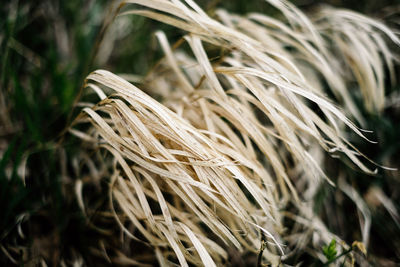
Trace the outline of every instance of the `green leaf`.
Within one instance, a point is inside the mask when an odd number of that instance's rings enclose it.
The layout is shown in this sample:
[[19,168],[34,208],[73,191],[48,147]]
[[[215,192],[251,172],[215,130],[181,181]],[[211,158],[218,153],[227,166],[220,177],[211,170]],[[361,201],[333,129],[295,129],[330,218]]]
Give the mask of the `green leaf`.
[[336,245],[336,241],[337,240],[333,239],[332,240],[328,246],[324,246],[323,249],[323,254],[327,257],[328,261],[334,260],[337,254]]

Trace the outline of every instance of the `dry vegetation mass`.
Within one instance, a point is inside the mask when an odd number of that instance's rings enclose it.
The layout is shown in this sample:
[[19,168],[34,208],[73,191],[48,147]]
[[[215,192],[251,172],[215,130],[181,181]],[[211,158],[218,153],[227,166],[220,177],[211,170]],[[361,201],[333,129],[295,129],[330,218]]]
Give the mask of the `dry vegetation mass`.
[[[153,36],[162,55],[145,75],[115,74],[103,69],[90,72],[69,112],[72,123],[68,123],[55,147],[63,192],[73,192],[85,225],[97,236],[86,256],[77,248],[63,255],[53,254],[51,263],[76,264],[100,263],[105,264],[208,266],[287,266],[310,265],[367,266],[386,256],[366,257],[371,243],[380,241],[371,237],[376,208],[388,214],[394,233],[399,233],[400,225],[398,206],[391,198],[398,198],[398,193],[372,183],[359,184],[359,177],[378,177],[380,172],[390,173],[398,185],[398,175],[392,158],[375,158],[361,148],[376,146],[378,137],[371,133],[370,115],[383,116],[388,108],[386,88],[396,86],[399,38],[396,33],[382,22],[353,11],[321,5],[305,13],[286,0],[266,0],[272,10],[271,14],[251,13],[244,15],[233,14],[224,9],[204,10],[192,0],[128,0],[112,6],[92,51],[92,61],[105,65],[118,45],[119,40],[136,33],[127,31],[127,18],[147,17],[169,27],[166,31],[156,31]],[[29,184],[32,170],[27,155],[22,161],[19,176]],[[1,251],[13,262],[19,253],[9,244],[4,244]],[[65,147],[70,138],[75,138],[75,153],[67,153]],[[392,248],[395,254],[387,259],[399,258],[399,248]],[[39,261],[46,262],[46,253],[38,252]],[[98,260],[87,261],[88,254]],[[172,27],[175,36],[168,37]]]

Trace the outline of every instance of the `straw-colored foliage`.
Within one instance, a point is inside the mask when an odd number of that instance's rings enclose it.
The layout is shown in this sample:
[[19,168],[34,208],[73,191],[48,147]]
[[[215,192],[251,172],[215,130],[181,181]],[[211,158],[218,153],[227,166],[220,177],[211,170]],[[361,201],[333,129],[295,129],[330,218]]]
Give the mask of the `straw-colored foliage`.
[[[101,101],[83,108],[70,131],[96,150],[106,150],[112,159],[112,176],[109,181],[112,210],[125,235],[152,248],[161,267],[172,261],[185,267],[189,264],[211,266],[224,264],[229,261],[229,251],[254,252],[255,256],[266,242],[263,258],[274,265],[299,250],[305,251],[324,261],[323,255],[317,250],[308,250],[311,246],[320,247],[335,237],[313,213],[313,196],[322,183],[335,184],[324,174],[323,157],[327,154],[349,158],[361,171],[372,172],[355,148],[346,140],[345,131],[351,130],[367,141],[360,129],[348,118],[354,118],[362,124],[362,118],[353,100],[354,90],[361,92],[366,108],[371,112],[381,111],[384,105],[384,89],[385,73],[391,73],[393,82],[393,56],[385,41],[389,39],[399,45],[399,39],[382,23],[353,12],[326,7],[319,10],[309,17],[288,2],[279,0],[267,0],[282,13],[276,18],[254,13],[243,18],[219,9],[213,19],[192,1],[129,0],[121,16],[136,15],[145,16],[184,30],[188,33],[175,46],[171,47],[164,32],[157,32],[156,37],[165,56],[142,81],[139,87],[105,70],[96,71],[87,76],[86,85],[97,93]],[[207,51],[220,51],[219,57],[211,58]],[[347,185],[343,185],[345,192],[352,193]],[[327,91],[336,98],[327,99]]]

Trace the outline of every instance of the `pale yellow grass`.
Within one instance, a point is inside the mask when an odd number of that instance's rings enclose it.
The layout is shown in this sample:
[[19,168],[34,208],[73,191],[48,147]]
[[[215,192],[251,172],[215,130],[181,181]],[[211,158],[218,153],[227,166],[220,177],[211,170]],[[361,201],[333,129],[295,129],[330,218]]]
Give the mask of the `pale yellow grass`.
[[[383,110],[384,102],[384,74],[387,67],[393,79],[393,56],[385,42],[385,35],[398,45],[399,39],[383,24],[353,12],[324,8],[310,18],[286,1],[267,1],[281,11],[285,19],[280,20],[259,14],[251,14],[243,18],[220,9],[217,13],[218,20],[211,18],[192,1],[131,0],[127,9],[122,15],[135,14],[145,16],[182,29],[189,33],[180,40],[188,45],[190,53],[171,47],[164,32],[157,32],[156,36],[166,57],[141,81],[148,94],[122,78],[104,70],[95,71],[87,77],[87,87],[97,93],[101,101],[95,104],[83,103],[85,107],[75,121],[70,131],[95,149],[102,148],[113,158],[110,191],[114,215],[126,235],[153,248],[160,266],[167,266],[171,260],[183,266],[196,265],[214,266],[228,263],[228,249],[258,253],[264,240],[269,244],[263,254],[264,259],[275,265],[299,249],[308,251],[307,246],[317,246],[310,254],[325,261],[319,248],[335,237],[312,211],[313,196],[320,185],[325,182],[335,185],[324,173],[322,158],[327,153],[345,156],[364,172],[374,172],[364,164],[359,152],[347,141],[343,129],[352,130],[367,141],[361,130],[348,118],[352,116],[362,124],[363,120],[353,100],[348,85],[357,82],[368,109],[372,112]],[[342,182],[339,187],[357,203],[365,218],[369,222],[368,212],[348,185]],[[223,51],[220,57],[210,61],[206,47]],[[369,227],[366,222],[362,231],[364,242],[368,243]],[[336,98],[331,100],[325,96],[326,84]],[[285,224],[291,220],[295,222],[293,229],[286,229]],[[152,94],[162,95],[161,103],[152,98]],[[338,108],[336,103],[344,104],[344,109]],[[84,202],[80,197],[80,204],[84,210]],[[78,196],[82,185],[77,184]]]

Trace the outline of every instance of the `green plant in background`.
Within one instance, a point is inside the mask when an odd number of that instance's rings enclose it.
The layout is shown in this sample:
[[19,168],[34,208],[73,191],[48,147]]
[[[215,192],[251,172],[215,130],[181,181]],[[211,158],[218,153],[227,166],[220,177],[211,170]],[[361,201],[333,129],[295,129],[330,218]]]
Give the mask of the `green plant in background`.
[[332,238],[332,240],[328,245],[323,247],[323,253],[327,260],[323,265],[324,266],[328,266],[342,258],[344,258],[341,265],[342,266],[344,265],[349,254],[351,255],[352,259],[352,265],[354,265],[354,256],[350,254],[354,251],[358,250],[365,256],[367,252],[365,247],[363,243],[356,241],[353,242],[351,247],[343,251],[338,255],[336,240]]
[[[204,93],[213,79],[207,69],[196,69],[195,64],[207,65],[195,37],[180,38],[189,31],[204,38],[202,44],[214,72],[225,90],[232,77],[241,83],[260,87],[255,78],[246,82],[240,75],[247,75],[227,68],[239,63],[254,69],[254,62],[239,53],[239,42],[231,47],[211,36],[209,32],[195,23],[182,31],[136,16],[113,16],[118,12],[138,12],[151,17],[149,10],[142,10],[103,1],[43,1],[39,4],[23,1],[9,1],[2,9],[0,25],[1,73],[0,109],[1,197],[4,213],[1,223],[1,263],[85,264],[89,265],[155,263],[153,255],[157,256],[158,263],[185,262],[178,251],[191,263],[198,264],[197,254],[204,263],[219,262],[254,266],[261,262],[276,262],[277,247],[266,242],[257,258],[258,245],[253,250],[246,248],[238,258],[233,246],[227,246],[218,240],[225,234],[231,242],[237,238],[241,244],[259,244],[260,239],[243,242],[240,238],[251,238],[258,229],[248,235],[230,237],[223,227],[235,228],[239,223],[218,209],[221,203],[239,211],[244,204],[250,215],[246,220],[261,224],[265,220],[256,206],[272,199],[257,189],[258,181],[254,185],[230,184],[229,188],[243,192],[242,204],[211,196],[213,190],[197,192],[199,199],[207,201],[204,208],[210,216],[215,208],[216,219],[205,220],[198,227],[196,217],[183,207],[191,201],[181,203],[176,199],[185,195],[184,191],[175,195],[167,190],[158,177],[148,174],[148,165],[129,160],[131,146],[113,147],[120,151],[112,156],[96,145],[98,135],[81,113],[82,124],[74,124],[75,134],[87,141],[83,143],[70,135],[64,135],[70,119],[75,118],[81,108],[100,110],[102,115],[109,113],[120,136],[126,137],[122,126],[132,119],[129,109],[141,114],[141,119],[166,148],[179,151],[183,148],[163,139],[176,129],[165,129],[165,121],[159,124],[156,117],[161,118],[166,111],[153,110],[157,116],[149,120],[142,114],[150,114],[147,106],[136,109],[118,94],[112,94],[98,103],[95,96],[82,87],[85,77],[98,66],[118,73],[173,110],[196,128],[193,133],[199,129],[213,132],[213,124],[223,128],[223,135],[237,146],[243,146],[248,158],[257,159],[269,174],[272,168],[251,132],[247,133],[221,109],[217,95],[197,105],[198,99],[212,97]],[[377,175],[369,176],[362,172],[348,159],[337,161],[325,156],[315,148],[312,153],[327,174],[338,187],[316,183],[312,190],[305,185],[305,180],[294,167],[299,159],[287,157],[292,145],[285,141],[286,137],[272,141],[279,149],[277,158],[285,158],[283,165],[303,201],[308,200],[300,209],[308,215],[312,208],[316,217],[306,217],[312,223],[303,223],[296,213],[299,207],[284,182],[280,183],[278,192],[285,197],[277,210],[284,210],[284,229],[265,227],[274,231],[273,237],[288,246],[285,252],[292,251],[283,263],[321,264],[325,262],[342,262],[337,258],[353,251],[353,247],[334,248],[333,240],[342,240],[349,244],[354,240],[369,240],[369,262],[379,264],[399,261],[399,209],[398,171],[380,170]],[[380,52],[364,57],[368,60],[387,57],[378,64],[370,64],[358,74],[343,68],[345,76],[372,74],[379,82],[362,85],[364,94],[359,91],[361,79],[354,79],[347,85],[349,96],[314,55],[320,52],[337,75],[333,62],[340,51],[345,55],[341,60],[352,66],[363,66],[363,49],[343,28],[339,29],[328,13],[321,17],[312,8],[314,3],[295,3],[309,10],[310,18],[319,25],[324,37],[338,44],[332,54],[307,35],[307,28],[296,20],[297,9],[290,9],[282,15],[281,1],[270,1],[272,5],[259,1],[199,1],[200,6],[211,16],[258,41],[268,43],[278,40],[282,43],[281,55],[296,63],[292,71],[306,74],[307,81],[325,80],[321,87],[325,94],[339,103],[345,103],[346,115],[355,117],[367,129],[375,131],[367,137],[380,142],[372,146],[353,133],[344,133],[344,137],[375,162],[392,167],[398,166],[399,136],[398,87],[392,87],[388,79],[389,69],[379,65],[391,60],[392,44],[387,47],[380,40]],[[204,158],[189,157],[186,151],[161,163],[159,157],[155,166],[168,166],[176,159],[186,165],[194,159],[193,170],[202,182],[207,181],[209,169],[221,163],[210,161],[201,162]],[[232,90],[232,106],[242,106],[243,110],[256,111],[255,119],[268,130],[275,123],[265,120],[252,96]],[[127,159],[149,203],[148,210],[142,209],[145,199],[132,200],[127,192],[139,192],[124,180],[127,169],[114,167]],[[103,77],[93,74],[90,86],[103,98],[111,93],[108,74]],[[157,227],[164,227],[172,232],[166,243],[155,248],[142,240],[149,239],[147,231],[158,236]],[[378,101],[381,96],[371,97],[367,94],[383,84],[389,91],[385,105],[365,105],[369,101]],[[265,173],[259,166],[255,167],[235,154],[228,154],[245,166],[244,177],[256,177],[253,172]],[[264,21],[256,16],[241,17],[218,11],[217,7],[236,12],[260,12],[270,16],[271,21]],[[374,10],[376,3],[340,3],[362,11]],[[160,193],[172,215],[173,224],[158,225],[165,210]],[[316,243],[318,247],[309,247],[314,233],[335,233]],[[279,108],[291,114],[283,96],[277,96]],[[219,138],[202,132],[209,143],[221,145]],[[210,236],[198,234],[214,224],[218,229]],[[157,30],[163,30],[174,45],[170,47],[163,34],[151,35]],[[159,156],[152,150],[144,159],[148,162]],[[321,117],[322,111],[309,103],[302,108],[311,108]],[[304,116],[298,102],[293,116]],[[172,254],[166,244],[178,239]],[[179,145],[192,146],[188,135]],[[209,115],[215,116],[202,125],[201,121]],[[356,256],[356,262],[363,264],[367,260]],[[146,153],[149,143],[137,150]],[[311,145],[302,139],[300,143],[309,149]],[[133,215],[138,218],[139,224],[132,225]],[[322,138],[333,138],[327,130]],[[145,231],[137,230],[140,224],[145,224]],[[126,236],[117,234],[122,226]],[[126,237],[132,235],[140,240],[133,241]],[[378,40],[381,35],[372,33],[373,39]],[[195,93],[185,92],[190,87],[195,88]],[[214,156],[213,148],[204,153]],[[327,259],[317,258],[322,251]],[[270,28],[259,26],[260,22],[268,24]],[[173,192],[181,192],[170,183]],[[373,50],[366,35],[365,43]],[[229,260],[224,260],[224,252],[229,254]],[[359,48],[350,53],[351,45]],[[322,71],[313,75],[312,68]],[[262,40],[269,35],[274,37],[270,40]],[[189,103],[178,102],[186,97]],[[393,16],[389,9],[387,20]],[[195,22],[200,18],[188,16]],[[26,176],[26,185],[20,179]],[[102,138],[99,145],[106,146]],[[279,61],[279,54],[272,58]],[[109,204],[114,205],[116,215]],[[181,16],[187,11],[173,15]],[[322,128],[325,122],[318,122]]]
[[[85,236],[90,232],[85,225],[81,212],[72,196],[64,191],[69,182],[62,179],[60,168],[60,151],[57,145],[57,137],[66,125],[68,113],[72,110],[73,103],[87,68],[88,56],[93,48],[96,37],[102,22],[102,16],[100,12],[104,7],[104,3],[92,1],[86,8],[81,1],[43,1],[39,3],[28,1],[9,1],[2,5],[0,25],[1,72],[0,108],[1,106],[0,129],[1,174],[2,224],[2,254],[0,264],[7,265],[11,262],[18,264],[29,263],[39,263],[45,257],[48,264],[60,262],[59,258],[75,247],[79,247],[81,251],[85,251]],[[77,148],[66,144],[67,153],[74,153]],[[71,232],[75,232],[78,237],[74,242],[71,238]],[[21,178],[26,175],[26,184]],[[78,231],[85,228],[84,233]]]
[[332,262],[336,259],[337,253],[336,245],[336,241],[337,240],[333,239],[332,240],[329,244],[329,245],[323,247],[323,252],[326,257],[328,261],[328,262]]

